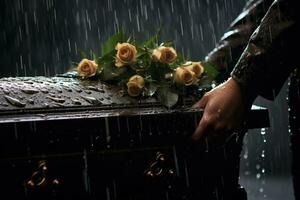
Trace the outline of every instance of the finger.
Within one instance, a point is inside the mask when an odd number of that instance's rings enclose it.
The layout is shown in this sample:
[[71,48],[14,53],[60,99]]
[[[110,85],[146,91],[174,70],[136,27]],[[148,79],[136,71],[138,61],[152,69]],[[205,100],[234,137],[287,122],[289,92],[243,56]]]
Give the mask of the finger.
[[203,136],[206,131],[207,131],[208,127],[209,124],[207,119],[205,119],[207,118],[203,116],[198,125],[195,131],[191,137],[192,140],[195,141],[199,141]]
[[208,96],[206,95],[204,95],[199,101],[192,106],[194,108],[200,108],[204,109],[208,100]]

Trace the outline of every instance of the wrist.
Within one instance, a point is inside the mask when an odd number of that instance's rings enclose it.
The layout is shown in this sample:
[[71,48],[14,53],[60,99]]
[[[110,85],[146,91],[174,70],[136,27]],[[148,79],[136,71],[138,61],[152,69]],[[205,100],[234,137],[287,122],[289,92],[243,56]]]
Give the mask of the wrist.
[[257,96],[249,87],[249,85],[245,84],[245,82],[237,77],[233,74],[232,74],[230,78],[229,79],[234,83],[231,83],[237,86],[240,92],[242,100],[247,109],[250,109],[253,103]]
[[238,91],[240,97],[244,105],[247,110],[250,109],[256,97],[256,95],[255,95],[245,88],[244,87],[243,82],[240,82],[238,78],[237,78],[233,75],[228,79],[229,85],[235,89],[237,91]]

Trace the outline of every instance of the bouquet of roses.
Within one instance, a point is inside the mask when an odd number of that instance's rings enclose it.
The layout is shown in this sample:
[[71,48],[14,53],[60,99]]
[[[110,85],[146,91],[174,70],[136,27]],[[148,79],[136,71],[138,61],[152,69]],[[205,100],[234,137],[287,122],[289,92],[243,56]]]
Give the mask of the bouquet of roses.
[[128,95],[135,98],[148,97],[156,96],[164,106],[171,107],[177,103],[179,95],[185,95],[188,90],[192,88],[199,87],[205,82],[206,86],[209,80],[212,82],[217,73],[215,69],[208,64],[198,61],[191,61],[186,59],[175,50],[172,46],[172,42],[158,43],[158,34],[157,34],[142,42],[138,42],[130,37],[127,40],[123,32],[119,32],[108,39],[101,47],[101,55],[99,56],[92,52],[92,59],[88,59],[84,54],[84,57],[77,66],[78,75],[81,79],[96,78],[104,83],[118,85],[124,91],[124,95]]

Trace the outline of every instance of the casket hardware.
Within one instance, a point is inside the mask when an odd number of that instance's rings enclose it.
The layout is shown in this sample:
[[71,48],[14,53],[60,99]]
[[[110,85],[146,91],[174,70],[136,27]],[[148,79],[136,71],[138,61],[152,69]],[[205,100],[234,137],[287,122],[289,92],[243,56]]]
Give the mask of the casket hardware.
[[176,175],[174,169],[168,166],[168,163],[164,154],[160,152],[156,152],[156,156],[154,160],[148,165],[149,167],[145,170],[144,175],[149,178],[156,178],[160,179],[173,177]]
[[26,181],[26,185],[27,189],[35,190],[53,186],[56,186],[60,184],[60,182],[57,178],[53,178],[51,181],[47,176],[47,173],[48,169],[46,161],[42,160],[38,162],[38,169],[32,173],[32,174],[28,181]]

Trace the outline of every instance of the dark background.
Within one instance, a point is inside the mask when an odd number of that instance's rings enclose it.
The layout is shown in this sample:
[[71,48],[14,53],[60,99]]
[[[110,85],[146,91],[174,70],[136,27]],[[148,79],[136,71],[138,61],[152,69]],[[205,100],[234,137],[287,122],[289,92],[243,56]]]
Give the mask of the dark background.
[[1,76],[13,76],[52,75],[63,72],[69,67],[71,63],[79,60],[78,50],[88,51],[92,50],[98,52],[101,43],[123,26],[131,34],[138,31],[145,31],[152,35],[162,26],[162,40],[174,40],[177,50],[194,59],[201,59],[213,48],[226,27],[240,11],[244,1],[177,0],[95,0],[91,1],[83,0],[1,0],[0,15],[0,58]]
[[[0,0],[0,77],[15,76],[52,76],[58,73],[62,73],[71,68],[73,62],[78,62],[80,58],[79,51],[91,51],[98,52],[101,44],[111,35],[122,27],[131,35],[141,31],[152,36],[162,26],[161,33],[162,40],[173,40],[176,50],[193,60],[202,60],[205,56],[216,44],[230,23],[241,11],[246,0],[103,0]],[[272,195],[282,199],[292,199],[292,193],[290,171],[290,162],[289,139],[286,96],[286,84],[274,102],[258,98],[256,104],[269,108],[271,127],[266,130],[250,130],[244,141],[244,149],[241,160],[241,181],[249,192],[249,199],[273,199]],[[274,183],[271,187],[269,182]],[[282,192],[282,187],[286,188]]]

